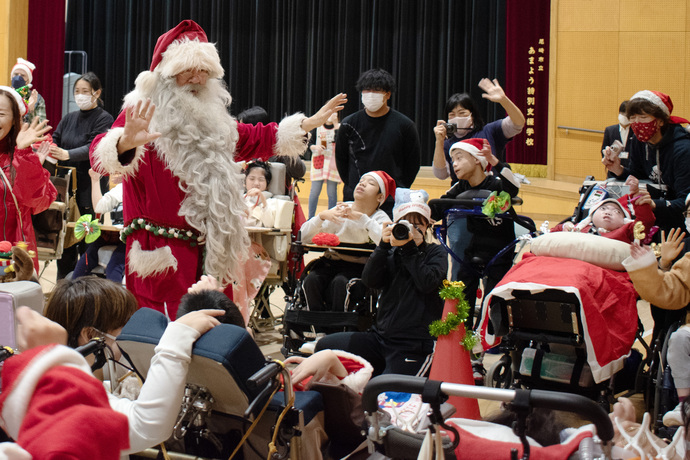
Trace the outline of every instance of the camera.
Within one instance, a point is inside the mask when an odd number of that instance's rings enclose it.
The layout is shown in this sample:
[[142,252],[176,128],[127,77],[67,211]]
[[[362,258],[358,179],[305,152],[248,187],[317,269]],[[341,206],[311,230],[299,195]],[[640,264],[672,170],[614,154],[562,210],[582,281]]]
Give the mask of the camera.
[[397,240],[407,240],[410,236],[411,231],[412,233],[413,226],[406,220],[400,220],[399,222],[393,225],[392,230],[392,236]]
[[443,127],[444,126],[446,131],[446,135],[449,136],[457,132],[457,127],[455,124],[451,123],[443,123]]

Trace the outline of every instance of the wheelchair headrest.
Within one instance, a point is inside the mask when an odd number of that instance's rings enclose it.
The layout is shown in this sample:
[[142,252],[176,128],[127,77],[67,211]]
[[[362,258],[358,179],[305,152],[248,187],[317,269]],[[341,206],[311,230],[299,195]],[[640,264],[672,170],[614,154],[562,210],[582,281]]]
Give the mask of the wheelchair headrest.
[[[257,395],[246,386],[247,379],[264,366],[265,359],[258,346],[244,329],[233,325],[222,324],[215,327],[198,339],[194,345],[187,377],[187,383],[203,386],[209,390],[215,401],[212,410],[233,415],[242,415],[248,404],[248,400]],[[130,319],[118,337],[118,346],[128,355],[138,372],[145,378],[147,374],[154,351],[168,323],[167,318],[160,312],[147,308],[140,308]]]
[[271,181],[268,187],[268,191],[274,196],[286,195],[287,193],[285,185],[286,171],[286,165],[282,163],[276,162],[269,162],[272,176]]

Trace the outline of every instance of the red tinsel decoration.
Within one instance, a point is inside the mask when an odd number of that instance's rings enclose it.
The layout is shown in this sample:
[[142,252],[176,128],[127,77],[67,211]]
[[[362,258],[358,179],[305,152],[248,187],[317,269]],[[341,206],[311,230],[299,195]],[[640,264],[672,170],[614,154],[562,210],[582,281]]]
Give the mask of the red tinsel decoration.
[[337,246],[341,243],[337,235],[328,233],[317,233],[312,239],[312,243],[317,245],[324,246]]

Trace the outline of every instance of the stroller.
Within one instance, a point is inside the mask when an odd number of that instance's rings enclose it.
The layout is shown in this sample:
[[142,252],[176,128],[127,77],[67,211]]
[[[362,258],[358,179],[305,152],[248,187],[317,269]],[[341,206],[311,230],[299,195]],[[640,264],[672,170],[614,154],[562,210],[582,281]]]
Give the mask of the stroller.
[[[435,438],[437,451],[435,458],[456,459],[477,458],[479,451],[486,458],[499,458],[528,459],[533,451],[540,450],[543,457],[549,452],[552,458],[567,458],[571,453],[576,452],[576,458],[590,458],[595,446],[591,431],[583,428],[562,444],[545,447],[535,446],[529,442],[526,433],[527,418],[533,407],[573,412],[594,423],[604,458],[610,459],[614,432],[611,422],[606,412],[595,403],[582,396],[539,390],[514,390],[496,389],[428,380],[424,378],[396,375],[384,375],[373,378],[367,385],[362,396],[362,405],[368,421],[368,442],[369,452],[381,452],[387,457],[399,459],[416,459],[421,450],[426,448],[424,435],[404,431],[390,424],[385,413],[379,410],[378,398],[381,393],[389,391],[422,394],[422,401],[430,404],[431,410],[429,417],[432,424],[426,437]],[[504,442],[495,436],[483,437],[470,427],[480,424],[482,431],[497,430],[495,424],[457,419],[444,420],[440,406],[449,396],[492,400],[507,403],[508,409],[516,413],[517,421],[513,427],[514,436]],[[441,429],[453,435],[440,437]]]
[[[292,287],[292,295],[288,296],[283,323],[283,346],[280,350],[285,357],[299,353],[299,349],[307,342],[314,341],[321,334],[343,331],[366,331],[373,323],[376,309],[377,293],[365,287],[359,278],[353,278],[348,282],[345,302],[343,311],[309,311],[304,291],[302,287],[305,279],[312,269],[322,262],[321,257],[310,262],[304,269],[299,277],[294,273],[293,278],[298,280]],[[350,244],[342,243],[336,248],[331,248],[310,244],[305,244],[298,241],[292,244],[291,252],[294,260],[301,260],[304,254],[311,251],[316,252],[335,251],[348,255],[360,256],[370,254],[376,247],[371,244]],[[294,263],[293,267],[298,268],[298,264]]]

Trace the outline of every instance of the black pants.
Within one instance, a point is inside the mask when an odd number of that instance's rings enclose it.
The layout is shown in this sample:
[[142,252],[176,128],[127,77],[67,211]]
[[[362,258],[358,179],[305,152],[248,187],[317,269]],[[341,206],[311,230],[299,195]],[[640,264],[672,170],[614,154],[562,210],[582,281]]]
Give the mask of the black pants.
[[386,339],[374,330],[367,332],[344,332],[328,335],[320,339],[316,345],[316,351],[327,349],[338,349],[360,356],[368,361],[374,369],[373,375],[387,374],[394,373],[414,376],[427,374],[430,368],[435,344],[434,340],[414,340],[410,339],[404,340]]
[[305,278],[302,286],[307,302],[308,307],[310,311],[344,311],[344,306],[347,293],[347,285],[351,278],[360,278],[363,270],[364,264],[321,258],[314,265]]

